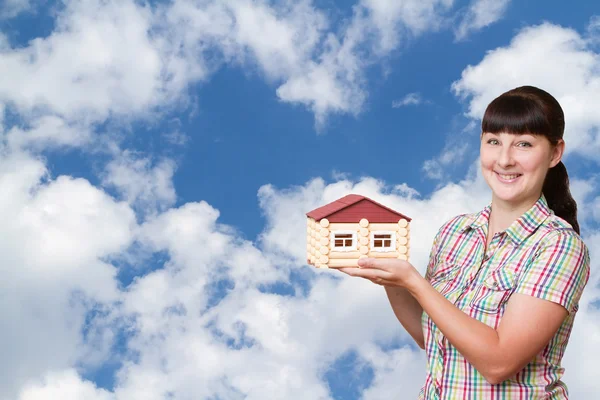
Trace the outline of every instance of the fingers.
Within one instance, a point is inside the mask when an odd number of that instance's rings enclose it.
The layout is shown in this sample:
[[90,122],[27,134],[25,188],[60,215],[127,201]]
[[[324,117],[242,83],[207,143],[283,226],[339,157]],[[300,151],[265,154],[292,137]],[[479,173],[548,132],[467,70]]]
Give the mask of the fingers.
[[384,286],[403,286],[403,280],[406,275],[410,273],[409,268],[414,268],[411,264],[404,260],[388,258],[365,258],[357,260],[359,268],[340,268],[340,271],[348,275],[367,279],[376,284]]
[[383,278],[379,277],[380,278],[370,279],[369,279],[371,282],[377,285],[382,286],[394,286],[393,282],[387,280]]
[[378,278],[371,279],[372,282],[379,285],[383,285],[382,284],[384,280],[380,277],[376,277]]
[[376,284],[375,279],[378,279],[377,278],[370,276],[366,276],[358,271],[358,268],[352,267],[350,268],[337,268],[335,269],[345,274],[350,276],[357,277],[369,280]]
[[347,274],[347,275],[364,278],[373,281],[374,283],[378,283],[386,280],[389,274],[383,271],[376,269],[367,269],[362,267],[360,268],[339,268],[340,271]]
[[376,259],[374,258],[362,258],[358,260],[358,266],[361,268],[372,268]]
[[392,263],[398,260],[394,259],[388,259],[368,258],[358,259],[358,264],[360,268],[376,269],[384,271],[389,271],[391,263]]
[[372,270],[371,271],[363,269],[356,268],[337,268],[337,270],[350,276],[362,278],[368,280],[377,285],[386,286],[393,285],[393,282],[390,281],[381,276],[382,271]]
[[358,264],[360,268],[378,269],[382,271],[391,272],[396,269],[406,267],[410,265],[407,261],[391,258],[364,258],[358,260]]

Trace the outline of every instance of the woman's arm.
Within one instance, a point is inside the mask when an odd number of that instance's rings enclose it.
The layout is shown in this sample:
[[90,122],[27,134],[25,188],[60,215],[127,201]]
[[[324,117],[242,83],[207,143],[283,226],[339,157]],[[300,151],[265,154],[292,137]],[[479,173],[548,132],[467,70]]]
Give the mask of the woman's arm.
[[424,338],[421,321],[423,309],[419,303],[407,289],[398,287],[384,287],[394,314],[406,330],[416,342],[421,349],[424,349]]
[[484,377],[490,384],[497,384],[513,376],[528,364],[548,343],[557,331],[568,313],[565,308],[555,303],[525,295],[515,294],[511,297],[497,331],[464,313],[437,291],[417,272],[407,284],[407,288],[447,339]]
[[560,230],[548,237],[540,246],[528,268],[519,281],[507,303],[499,325],[496,330],[464,313],[431,286],[409,262],[396,259],[359,259],[359,268],[343,268],[347,274],[364,278],[381,285],[406,288],[451,344],[492,384],[497,384],[515,375],[545,347],[556,333],[568,314],[576,311],[579,300],[590,276],[590,262],[588,249],[578,235],[571,231]]
[[464,313],[431,286],[409,262],[395,259],[360,259],[359,264],[362,268],[342,268],[348,275],[362,277],[381,285],[403,287],[417,301],[447,339],[483,376],[490,384],[497,384],[516,374],[544,348],[559,328],[567,314],[567,310],[562,306],[553,302],[515,293],[510,298],[498,329],[496,330]]
[[[393,311],[396,317],[406,330],[416,342],[421,349],[425,349],[425,343],[421,320],[422,320],[423,309],[421,305],[406,288],[395,286],[384,286]],[[435,267],[439,241],[442,233],[445,229],[445,225],[440,228],[435,236],[430,253],[425,276],[426,281],[431,275]]]

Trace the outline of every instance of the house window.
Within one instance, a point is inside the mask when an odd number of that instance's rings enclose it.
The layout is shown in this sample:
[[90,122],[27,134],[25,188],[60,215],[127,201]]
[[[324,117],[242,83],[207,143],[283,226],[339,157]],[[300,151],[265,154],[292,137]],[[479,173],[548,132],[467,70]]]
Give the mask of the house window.
[[338,231],[336,232],[332,232],[332,237],[331,241],[333,246],[332,245],[332,249],[336,251],[345,251],[356,250],[356,233],[351,231]]
[[371,238],[371,250],[374,251],[386,252],[389,251],[396,251],[395,241],[396,241],[395,233],[390,231],[381,231],[379,232],[373,232]]
[[335,242],[334,246],[337,247],[351,247],[352,245],[352,235],[350,234],[339,234],[335,236]]

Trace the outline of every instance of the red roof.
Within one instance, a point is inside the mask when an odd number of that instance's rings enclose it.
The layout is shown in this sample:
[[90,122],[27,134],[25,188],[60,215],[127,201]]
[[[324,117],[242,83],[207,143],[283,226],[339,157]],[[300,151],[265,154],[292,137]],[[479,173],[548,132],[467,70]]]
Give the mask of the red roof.
[[313,210],[305,215],[318,221],[326,217],[331,222],[337,222],[352,223],[359,222],[361,218],[366,218],[369,222],[378,223],[385,223],[396,222],[403,218],[410,222],[411,218],[391,209],[364,196],[354,194],[350,194],[326,205]]

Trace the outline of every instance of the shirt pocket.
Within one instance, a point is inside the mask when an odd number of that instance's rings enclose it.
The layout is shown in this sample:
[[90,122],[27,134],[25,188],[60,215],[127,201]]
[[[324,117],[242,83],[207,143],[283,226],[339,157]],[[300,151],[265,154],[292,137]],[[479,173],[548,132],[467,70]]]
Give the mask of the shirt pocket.
[[503,269],[495,271],[486,278],[480,287],[476,289],[475,295],[470,304],[470,307],[475,310],[487,313],[497,313],[500,308],[508,299],[516,284],[516,276],[513,272]]
[[438,268],[435,272],[430,279],[430,283],[436,290],[442,294],[446,294],[447,292],[451,291],[455,283],[458,274],[460,270],[460,265],[453,264],[443,262]]

